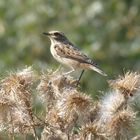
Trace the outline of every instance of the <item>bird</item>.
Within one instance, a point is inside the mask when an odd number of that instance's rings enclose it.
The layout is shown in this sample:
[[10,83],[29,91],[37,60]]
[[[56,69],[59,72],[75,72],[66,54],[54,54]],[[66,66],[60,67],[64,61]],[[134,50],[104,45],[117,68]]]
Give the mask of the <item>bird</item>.
[[50,49],[51,53],[54,58],[55,59],[61,64],[65,65],[71,68],[72,69],[64,74],[69,74],[77,70],[77,69],[81,69],[82,71],[81,75],[80,76],[78,81],[80,81],[81,78],[83,73],[84,73],[84,70],[91,70],[95,71],[100,74],[104,76],[107,76],[107,74],[101,70],[95,62],[80,50],[74,45],[69,40],[63,32],[59,31],[51,31],[47,32],[43,32],[44,35],[48,36],[51,42]]

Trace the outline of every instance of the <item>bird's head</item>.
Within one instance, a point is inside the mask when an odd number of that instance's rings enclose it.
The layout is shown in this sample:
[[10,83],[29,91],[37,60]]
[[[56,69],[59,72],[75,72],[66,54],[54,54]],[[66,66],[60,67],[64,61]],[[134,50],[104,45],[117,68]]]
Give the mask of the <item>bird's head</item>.
[[43,34],[48,36],[52,42],[64,42],[68,41],[67,37],[65,36],[63,32],[57,31],[51,31],[49,32],[44,32]]

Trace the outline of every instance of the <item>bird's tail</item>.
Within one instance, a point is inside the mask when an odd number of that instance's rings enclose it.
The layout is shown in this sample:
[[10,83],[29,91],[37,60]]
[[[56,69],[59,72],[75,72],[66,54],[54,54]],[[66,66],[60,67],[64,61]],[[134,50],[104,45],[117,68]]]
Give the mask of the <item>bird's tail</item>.
[[104,76],[107,76],[107,74],[97,67],[92,65],[91,64],[90,68],[100,74]]

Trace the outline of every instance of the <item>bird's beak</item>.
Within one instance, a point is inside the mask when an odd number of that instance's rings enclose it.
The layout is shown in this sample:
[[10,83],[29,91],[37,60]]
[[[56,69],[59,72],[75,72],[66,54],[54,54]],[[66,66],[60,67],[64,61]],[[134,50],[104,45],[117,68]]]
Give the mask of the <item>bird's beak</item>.
[[50,36],[50,33],[45,32],[42,34],[49,36]]

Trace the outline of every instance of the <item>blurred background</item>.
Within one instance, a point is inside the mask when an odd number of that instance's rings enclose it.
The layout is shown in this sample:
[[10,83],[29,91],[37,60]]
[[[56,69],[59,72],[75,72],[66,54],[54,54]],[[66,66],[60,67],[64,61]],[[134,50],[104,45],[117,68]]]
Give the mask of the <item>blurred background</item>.
[[[92,95],[95,99],[102,95],[102,91],[106,91],[108,88],[107,80],[116,78],[118,75],[122,75],[129,70],[140,72],[140,0],[69,0],[65,1],[57,0],[0,0],[0,76],[4,75],[8,71],[14,70],[22,68],[26,65],[28,66],[32,65],[39,70],[45,70],[49,68],[57,69],[59,65],[53,58],[50,53],[50,40],[41,33],[53,30],[59,30],[65,33],[71,41],[83,51],[97,62],[103,71],[107,73],[109,77],[104,77],[92,71],[86,71],[81,81],[81,90]],[[139,131],[140,127],[138,122],[134,132]]]
[[38,68],[43,69],[51,68],[55,69],[60,65],[53,58],[50,53],[49,47],[50,45],[50,40],[42,34],[44,31],[59,30],[65,33],[72,42],[88,55],[96,61],[99,65],[108,75],[106,78],[101,76],[95,72],[91,71],[86,71],[81,81],[81,86],[82,90],[94,96],[100,96],[101,93],[108,88],[107,80],[109,79],[116,78],[118,74],[123,75],[127,70],[140,72],[140,4],[140,0],[107,0],[109,1],[101,0],[88,0],[84,1],[78,0],[61,1],[47,0],[0,0],[0,75],[3,75],[7,71],[18,69],[26,65],[28,66],[32,65]]

